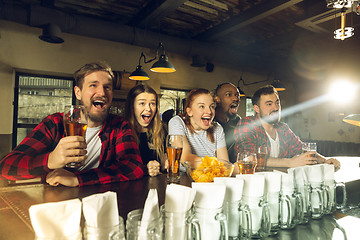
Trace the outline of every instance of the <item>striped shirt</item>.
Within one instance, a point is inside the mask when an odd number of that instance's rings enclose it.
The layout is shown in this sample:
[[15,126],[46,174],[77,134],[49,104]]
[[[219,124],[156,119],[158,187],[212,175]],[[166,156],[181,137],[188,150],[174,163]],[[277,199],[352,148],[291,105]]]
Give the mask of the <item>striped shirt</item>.
[[216,150],[221,148],[226,147],[225,137],[223,129],[219,123],[213,122],[215,129],[214,133],[215,141],[216,142],[212,143],[207,136],[207,132],[203,130],[195,131],[193,135],[186,126],[183,120],[180,116],[174,116],[169,122],[169,135],[185,135],[191,147],[192,153],[200,157],[206,157],[204,156],[215,157],[216,155]]

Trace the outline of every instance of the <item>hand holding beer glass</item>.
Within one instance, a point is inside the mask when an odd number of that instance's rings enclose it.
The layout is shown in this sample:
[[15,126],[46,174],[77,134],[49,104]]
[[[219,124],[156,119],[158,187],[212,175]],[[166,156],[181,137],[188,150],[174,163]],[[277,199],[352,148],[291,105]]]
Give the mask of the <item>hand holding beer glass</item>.
[[237,158],[237,162],[239,169],[239,174],[254,174],[256,165],[257,165],[257,158],[255,153],[250,153],[247,152],[243,153],[238,153]]
[[[305,153],[311,151],[315,151],[316,153],[317,149],[317,146],[315,142],[307,142],[309,143],[304,143],[304,145],[302,147],[302,152]],[[310,154],[309,158],[310,157],[317,158],[316,155],[317,154]]]
[[175,182],[175,183],[180,181],[180,170],[179,172],[180,160],[181,156],[183,147],[183,136],[181,135],[168,135],[167,138],[166,143],[168,159],[168,171],[167,178],[169,182]]
[[[64,114],[63,116],[65,132],[66,136],[85,136],[86,131],[87,127],[87,118],[85,112],[85,106],[79,105],[67,105],[69,106],[65,106]],[[77,168],[83,165],[85,163],[81,162],[73,162],[66,164],[67,169],[68,168]]]

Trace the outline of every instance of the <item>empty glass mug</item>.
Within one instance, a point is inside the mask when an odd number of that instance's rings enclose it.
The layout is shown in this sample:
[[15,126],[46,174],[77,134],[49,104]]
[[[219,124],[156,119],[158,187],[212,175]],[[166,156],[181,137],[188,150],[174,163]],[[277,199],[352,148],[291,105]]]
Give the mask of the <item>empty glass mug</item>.
[[300,193],[296,192],[293,188],[293,190],[286,190],[281,191],[280,196],[280,212],[279,216],[280,222],[280,228],[283,229],[291,229],[295,227],[303,217],[302,213],[303,207],[303,200]]
[[323,183],[321,182],[310,182],[310,190],[309,197],[311,208],[311,217],[314,219],[319,219],[323,216],[324,212],[324,202],[323,198],[324,194],[324,190]]
[[[333,180],[326,180],[328,181],[324,181],[324,214],[332,214],[337,208],[339,209],[343,209],[346,207],[347,197],[346,191],[345,184],[341,182],[339,183]],[[341,203],[337,203],[336,194],[335,195],[337,187],[338,188],[340,188],[342,193],[342,201]]]
[[201,239],[211,240],[228,239],[228,235],[227,220],[222,208],[208,209],[195,206],[194,209],[195,213],[195,217],[199,220],[200,226],[201,235]]
[[270,211],[270,220],[271,228],[270,235],[275,235],[278,233],[279,229],[279,214],[280,196],[280,192],[269,192],[265,194],[265,199],[268,203]]
[[164,224],[164,239],[181,240],[188,240],[192,239],[199,240],[200,238],[200,226],[199,222],[195,217],[193,209],[191,209],[185,212],[170,212],[165,210],[165,206],[163,204],[160,209],[160,210]]
[[[253,238],[259,238],[266,237],[270,235],[271,228],[270,217],[270,211],[269,207],[268,202],[264,200],[263,196],[244,196],[244,194],[242,199],[243,203],[249,207],[251,219],[251,226],[249,227],[244,224],[247,221],[244,219],[248,216],[242,215],[241,231],[243,235],[242,237],[249,235]],[[247,232],[247,229],[250,229],[250,233]]]
[[114,226],[106,227],[94,227],[90,226],[85,223],[84,232],[84,239],[87,240],[101,240],[105,239],[114,240],[125,240],[125,230],[123,217],[119,216],[119,224]]
[[127,217],[126,226],[126,239],[129,240],[147,239],[148,240],[161,240],[163,237],[163,229],[162,218],[161,216],[157,218],[150,221],[144,222],[142,222],[142,219],[143,209],[137,209],[128,213]]
[[[240,199],[239,201],[229,202],[225,202],[223,207],[225,216],[226,216],[228,227],[228,236],[230,240],[233,240],[240,239],[242,235],[241,231],[241,227],[242,225],[247,226],[245,232],[250,233],[251,223],[250,211],[248,206],[244,204],[243,205]],[[245,220],[243,220],[247,222],[241,222],[241,218],[242,214],[246,215]],[[252,236],[249,234],[245,237],[249,238]]]

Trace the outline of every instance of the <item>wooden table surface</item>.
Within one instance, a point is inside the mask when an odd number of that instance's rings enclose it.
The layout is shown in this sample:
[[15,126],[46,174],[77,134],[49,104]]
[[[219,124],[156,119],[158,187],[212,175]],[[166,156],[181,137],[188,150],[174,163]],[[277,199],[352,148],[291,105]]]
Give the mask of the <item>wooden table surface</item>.
[[[143,208],[149,189],[156,188],[158,192],[159,200],[159,205],[163,204],[165,199],[165,190],[167,185],[166,176],[167,175],[163,174],[155,177],[145,177],[140,180],[113,184],[103,185],[86,186],[81,188],[77,187],[73,188],[61,186],[54,187],[44,184],[39,183],[23,185],[16,185],[5,187],[0,187],[0,240],[34,240],[34,233],[31,224],[28,210],[31,205],[42,203],[62,201],[77,198],[81,199],[87,196],[98,193],[103,193],[109,191],[113,191],[117,193],[119,213],[125,220],[128,212],[135,209]],[[278,235],[274,237],[270,237],[265,239],[278,239],[305,240],[310,239],[327,240],[331,239],[332,233],[335,226],[335,219],[344,216],[339,213],[334,215],[326,215],[322,219],[310,221],[310,224],[296,226],[294,230],[280,231]],[[360,180],[347,182],[347,188],[348,196],[353,204],[358,204],[360,200],[359,192]],[[191,186],[191,181],[184,173],[181,177],[180,184],[187,186]]]

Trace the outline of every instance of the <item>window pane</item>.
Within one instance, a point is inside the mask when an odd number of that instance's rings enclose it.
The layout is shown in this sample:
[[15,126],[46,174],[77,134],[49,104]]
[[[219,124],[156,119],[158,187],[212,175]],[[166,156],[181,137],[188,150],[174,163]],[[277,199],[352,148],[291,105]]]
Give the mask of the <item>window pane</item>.
[[17,144],[19,144],[23,139],[32,129],[31,127],[22,125],[34,124],[37,125],[42,119],[51,114],[57,112],[63,112],[64,106],[72,103],[72,95],[73,83],[72,79],[61,79],[54,77],[30,76],[26,74],[19,74],[18,81],[19,81],[18,98],[16,126],[17,132]]

